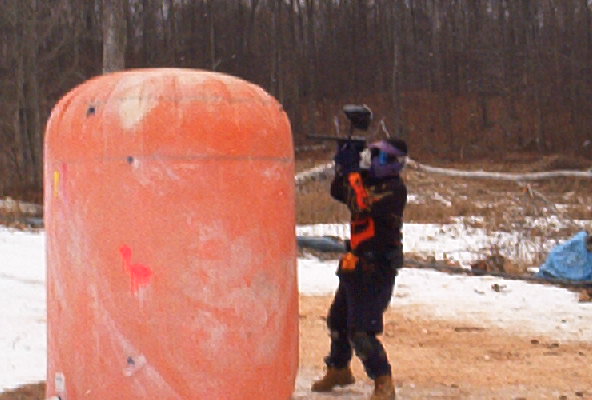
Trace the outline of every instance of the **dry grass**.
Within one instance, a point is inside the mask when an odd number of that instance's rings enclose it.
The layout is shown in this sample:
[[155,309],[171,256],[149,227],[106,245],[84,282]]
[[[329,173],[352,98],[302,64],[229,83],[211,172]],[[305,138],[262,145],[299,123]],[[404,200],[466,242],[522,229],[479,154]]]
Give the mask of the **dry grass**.
[[[592,180],[581,178],[565,178],[525,183],[450,177],[407,170],[404,176],[410,195],[404,218],[406,223],[426,223],[445,224],[454,222],[461,216],[466,225],[484,229],[492,238],[487,248],[482,249],[482,259],[487,260],[503,252],[530,259],[526,262],[504,260],[502,264],[505,271],[524,273],[529,266],[539,265],[544,261],[549,249],[542,244],[549,240],[561,241],[584,229],[592,231]],[[329,196],[329,181],[306,184],[297,194],[297,220],[299,224],[346,222],[350,219],[347,209]],[[467,164],[449,163],[440,165],[459,169],[520,172],[559,169],[582,169],[590,165],[591,161],[555,156],[538,159],[516,156],[522,162],[487,162]],[[326,162],[329,157],[322,159],[317,153],[313,159],[298,161],[304,170],[305,165],[313,166]],[[500,231],[514,234],[516,239],[510,243],[498,240]],[[583,226],[580,221],[588,221]]]
[[0,400],[45,400],[45,383],[39,383],[37,384],[31,384],[22,386],[17,389],[4,392],[0,393]]
[[0,225],[21,229],[28,229],[38,225],[41,223],[43,211],[41,205],[24,202],[19,200],[15,200],[9,197],[4,198],[0,198]]
[[329,194],[330,188],[330,183],[327,179],[323,181],[315,181],[308,184],[297,192],[296,201],[296,215],[298,224],[331,223],[345,222],[349,220],[349,213],[345,205],[333,199]]

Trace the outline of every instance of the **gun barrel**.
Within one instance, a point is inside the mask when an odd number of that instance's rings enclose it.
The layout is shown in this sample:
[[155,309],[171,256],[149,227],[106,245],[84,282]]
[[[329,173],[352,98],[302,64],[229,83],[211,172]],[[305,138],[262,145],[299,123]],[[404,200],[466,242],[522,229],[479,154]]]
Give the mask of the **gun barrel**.
[[339,142],[340,141],[344,142],[348,141],[353,142],[362,142],[364,143],[368,140],[364,137],[356,136],[347,137],[343,137],[326,135],[318,135],[310,134],[306,136],[308,137],[307,138],[318,140],[331,141],[335,141]]

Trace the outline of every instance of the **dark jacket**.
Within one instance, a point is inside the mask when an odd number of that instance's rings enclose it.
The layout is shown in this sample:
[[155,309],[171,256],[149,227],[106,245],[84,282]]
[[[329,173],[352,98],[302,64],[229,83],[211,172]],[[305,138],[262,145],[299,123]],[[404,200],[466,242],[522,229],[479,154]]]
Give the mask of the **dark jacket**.
[[374,235],[360,243],[355,252],[360,255],[369,252],[385,252],[402,247],[402,227],[403,213],[407,200],[407,188],[400,176],[384,178],[371,178],[367,172],[361,172],[361,177],[369,199],[368,209],[361,210],[356,201],[356,193],[349,181],[349,176],[336,175],[331,185],[331,194],[333,198],[347,205],[351,213],[352,228],[356,221],[369,217],[373,220],[374,228]]

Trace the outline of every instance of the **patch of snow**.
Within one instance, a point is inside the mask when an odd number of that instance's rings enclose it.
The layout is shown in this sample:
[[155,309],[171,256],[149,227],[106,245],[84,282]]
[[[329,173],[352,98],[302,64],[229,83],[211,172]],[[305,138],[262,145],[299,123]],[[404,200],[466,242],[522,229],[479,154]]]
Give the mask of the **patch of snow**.
[[[579,303],[577,294],[562,288],[546,285],[532,284],[521,281],[506,280],[495,277],[471,277],[450,275],[435,271],[415,269],[403,269],[398,277],[392,306],[402,309],[416,316],[423,317],[427,315],[441,319],[460,319],[484,326],[493,325],[524,335],[538,334],[552,337],[559,340],[592,341],[592,325],[588,324],[592,317],[592,303]],[[493,289],[491,285],[499,285],[499,292]]]
[[[592,342],[592,327],[589,323],[592,318],[592,303],[579,303],[577,294],[566,289],[550,286],[502,279],[495,277],[480,277],[451,275],[437,271],[416,269],[402,269],[397,279],[396,288],[391,306],[400,308],[414,316],[467,321],[485,326],[492,325],[511,330],[518,334],[534,334],[547,335],[560,340],[574,340]],[[334,293],[339,282],[335,274],[338,261],[320,261],[299,259],[300,292],[304,294],[319,295],[328,295]],[[419,254],[423,251],[436,252],[435,242],[441,244],[441,253],[460,255],[460,243],[455,239],[446,239],[446,230],[441,226],[427,224],[416,226],[409,224],[410,231],[406,231],[406,244]],[[343,230],[334,225],[299,226],[299,234],[311,231],[313,235],[334,234]],[[495,284],[499,285],[500,291],[496,291],[491,287]],[[488,238],[476,236],[480,241]]]
[[[541,242],[539,238],[532,238],[526,241],[517,233],[509,233],[505,232],[489,233],[484,228],[473,228],[461,222],[450,224],[416,224],[412,223],[404,224],[403,231],[403,243],[405,252],[432,258],[437,261],[453,261],[465,268],[469,268],[470,264],[482,258],[494,249],[504,256],[514,260],[526,263],[531,263],[541,251],[548,251],[556,242],[552,240]],[[349,239],[349,224],[319,224],[317,225],[304,225],[297,227],[297,234],[305,236],[334,236],[343,239]],[[475,222],[480,222],[479,218],[475,216]]]
[[448,199],[445,198],[437,192],[434,192],[432,199],[441,203],[447,207],[450,207],[452,204],[452,202]]
[[407,204],[421,204],[425,203],[425,201],[422,196],[416,194],[408,193],[407,198]]
[[[487,326],[497,326],[522,334],[540,334],[563,340],[592,341],[592,304],[578,303],[576,293],[550,286],[530,284],[520,281],[507,281],[499,278],[456,276],[430,270],[402,269],[399,274],[391,306],[421,318],[441,318],[466,321]],[[45,238],[45,233],[21,232],[0,228],[0,344],[0,391],[45,379],[46,371],[46,357]],[[404,230],[404,244],[406,252],[457,259],[461,262],[468,262],[478,249],[492,240],[483,229],[474,229],[455,224],[442,225],[430,224],[406,224]],[[331,295],[337,287],[338,280],[335,274],[337,260],[322,261],[309,256],[298,259],[299,291],[305,295]],[[299,225],[296,230],[299,235],[329,235],[344,238],[349,237],[349,226],[345,224]],[[496,283],[501,290],[496,291],[491,288]]]
[[45,279],[45,234],[19,232],[0,228],[0,322],[0,379],[0,392],[4,389],[17,387],[23,384],[44,380],[46,373],[46,302]]
[[8,197],[0,200],[0,209],[10,212],[17,213],[40,214],[42,213],[43,209],[41,205],[19,201]]
[[319,165],[305,171],[298,173],[295,177],[295,181],[296,185],[301,185],[301,184],[310,180],[331,176],[334,172],[333,173],[334,163],[330,162],[325,164]]

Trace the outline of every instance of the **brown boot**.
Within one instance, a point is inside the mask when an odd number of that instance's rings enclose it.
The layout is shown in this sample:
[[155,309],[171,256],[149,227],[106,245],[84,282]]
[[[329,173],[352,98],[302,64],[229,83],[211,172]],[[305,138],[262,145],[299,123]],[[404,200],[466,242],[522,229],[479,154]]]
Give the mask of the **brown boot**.
[[392,378],[389,374],[384,376],[380,376],[375,379],[375,389],[373,394],[369,400],[395,400],[395,389]]
[[314,382],[311,388],[311,392],[330,392],[336,386],[343,386],[355,383],[355,379],[352,374],[350,367],[342,368],[338,368],[328,367],[325,376],[318,380]]

